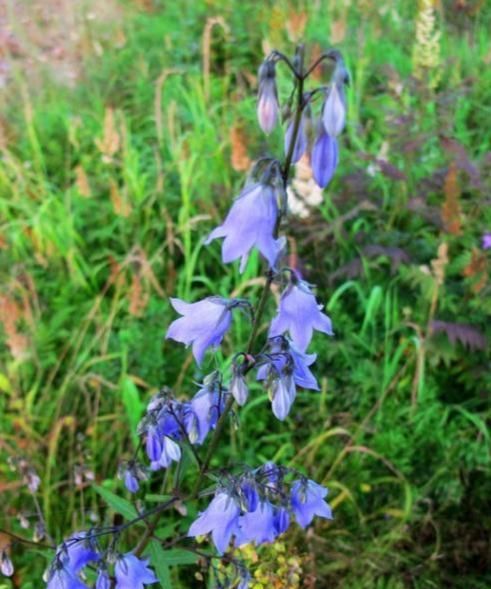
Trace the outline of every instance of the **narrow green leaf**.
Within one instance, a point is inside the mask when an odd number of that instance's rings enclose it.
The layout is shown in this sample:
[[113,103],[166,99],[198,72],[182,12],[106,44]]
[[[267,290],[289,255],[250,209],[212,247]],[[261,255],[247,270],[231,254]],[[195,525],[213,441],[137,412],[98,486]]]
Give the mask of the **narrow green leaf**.
[[172,583],[170,573],[169,566],[165,558],[166,553],[158,541],[152,539],[147,549],[147,553],[150,558],[153,567],[163,589],[172,589]]
[[137,427],[144,410],[144,405],[140,397],[138,389],[132,380],[128,376],[124,376],[121,381],[122,400],[125,407],[127,419],[132,439],[135,446],[138,444]]
[[109,490],[97,485],[93,487],[96,491],[115,512],[119,513],[129,520],[136,518],[138,514],[135,508],[129,501],[118,496]]

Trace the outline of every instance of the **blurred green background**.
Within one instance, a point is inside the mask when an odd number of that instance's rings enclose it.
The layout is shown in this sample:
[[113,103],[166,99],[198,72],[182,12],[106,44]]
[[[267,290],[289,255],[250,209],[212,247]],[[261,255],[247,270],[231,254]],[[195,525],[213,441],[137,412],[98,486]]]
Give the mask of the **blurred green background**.
[[[92,477],[107,490],[128,496],[114,476],[119,461],[132,455],[136,425],[150,395],[164,383],[189,398],[202,375],[185,348],[162,339],[173,315],[168,296],[192,300],[213,294],[245,296],[256,302],[261,284],[262,262],[254,255],[243,275],[221,263],[218,243],[204,248],[201,240],[224,216],[252,161],[264,153],[282,154],[282,130],[265,139],[255,120],[256,69],[273,47],[292,55],[296,42],[305,41],[310,61],[332,45],[342,50],[352,77],[347,128],[341,139],[341,164],[320,205],[308,206],[316,193],[308,174],[299,170],[293,185],[304,206],[288,220],[289,246],[334,322],[336,337],[314,339],[321,393],[301,392],[284,425],[273,418],[265,392],[257,386],[216,457],[216,466],[241,461],[255,466],[269,459],[297,467],[329,487],[335,521],[319,521],[305,534],[293,528],[277,545],[245,550],[255,576],[253,588],[484,588],[490,586],[490,377],[491,251],[482,249],[482,234],[491,231],[491,43],[491,5],[484,0],[313,0],[293,2],[133,0],[124,3],[56,0],[21,2],[5,0],[0,15],[0,528],[32,539],[36,518],[35,503],[7,462],[7,456],[25,456],[43,479],[36,497],[56,542],[70,532],[114,517],[92,486]],[[52,552],[16,543],[0,532],[0,547],[9,550],[17,572],[11,579],[0,578],[0,588],[37,588]],[[246,319],[236,322],[217,359],[223,363],[247,341]],[[173,588],[205,587],[194,566],[170,566]],[[326,72],[319,68],[312,83],[326,83]],[[283,97],[289,92],[285,73],[279,78]],[[169,515],[184,532],[189,520]],[[127,535],[130,549],[138,531]]]

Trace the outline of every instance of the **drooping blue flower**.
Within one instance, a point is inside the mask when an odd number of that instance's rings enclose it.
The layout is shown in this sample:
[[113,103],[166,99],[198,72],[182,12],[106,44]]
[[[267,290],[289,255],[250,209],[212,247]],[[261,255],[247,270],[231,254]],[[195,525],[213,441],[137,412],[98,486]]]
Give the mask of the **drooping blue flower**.
[[311,159],[311,164],[313,176],[315,181],[319,187],[324,188],[329,183],[333,176],[338,164],[338,148],[337,139],[326,132],[322,124],[312,150]]
[[275,374],[282,374],[287,369],[293,370],[293,378],[296,385],[306,389],[319,390],[319,386],[315,377],[309,368],[315,361],[317,354],[307,354],[300,351],[288,337],[281,336],[269,339],[269,351],[268,355],[269,361],[261,365],[257,371],[257,380],[263,380]]
[[55,566],[55,569],[50,572],[47,585],[47,589],[89,589],[89,587],[85,584],[70,570],[64,567],[60,568]]
[[209,244],[214,239],[224,237],[222,248],[222,259],[225,264],[241,258],[240,271],[241,273],[245,268],[251,248],[256,247],[268,262],[270,267],[274,267],[283,245],[284,241],[280,239],[275,239],[274,232],[278,215],[278,207],[275,189],[270,185],[259,183],[253,183],[245,187],[233,204],[223,224],[214,229],[208,237],[205,243]]
[[273,337],[281,335],[288,331],[294,344],[301,352],[305,352],[312,338],[314,329],[333,336],[331,319],[321,311],[322,306],[317,304],[315,297],[307,283],[294,276],[291,282],[281,295],[278,313],[271,323],[268,337]]
[[83,531],[75,533],[60,546],[57,551],[57,556],[60,562],[71,572],[75,574],[88,564],[100,560],[100,554],[96,551],[93,540],[89,538],[86,531]]
[[239,546],[253,542],[258,546],[264,543],[273,542],[277,535],[277,529],[275,523],[275,510],[269,501],[261,501],[257,506],[256,510],[245,514],[239,517],[238,524],[238,528],[236,532],[236,545]]
[[115,567],[116,589],[144,589],[144,585],[152,584],[158,582],[158,580],[153,572],[149,567],[148,560],[139,559],[133,553],[127,553],[117,559]]
[[317,516],[328,519],[332,519],[332,509],[324,499],[328,493],[327,489],[311,480],[298,480],[293,483],[290,496],[292,510],[299,525],[304,528],[309,525],[315,516]]
[[491,249],[491,233],[489,232],[485,233],[484,233],[482,237],[482,249],[487,250],[487,249]]
[[275,63],[271,60],[263,63],[259,70],[259,86],[257,110],[258,121],[262,130],[268,135],[273,130],[277,123],[279,112],[279,107],[277,93],[275,73]]
[[[297,163],[306,151],[308,146],[308,142],[305,127],[305,120],[303,115],[300,120],[297,136],[292,156],[292,163]],[[294,119],[292,118],[288,125],[285,135],[284,147],[286,156],[289,152],[290,146],[292,140],[294,125]]]
[[219,345],[230,326],[232,317],[230,300],[215,296],[206,298],[195,303],[188,303],[172,297],[171,302],[175,310],[183,316],[171,323],[165,337],[192,346],[193,354],[198,364],[201,364],[206,350],[210,347]]
[[233,535],[237,530],[237,524],[240,513],[240,509],[235,499],[224,491],[220,491],[215,496],[205,511],[201,513],[191,526],[188,532],[188,536],[193,537],[204,535],[211,532],[212,539],[219,553],[222,555],[227,548]]

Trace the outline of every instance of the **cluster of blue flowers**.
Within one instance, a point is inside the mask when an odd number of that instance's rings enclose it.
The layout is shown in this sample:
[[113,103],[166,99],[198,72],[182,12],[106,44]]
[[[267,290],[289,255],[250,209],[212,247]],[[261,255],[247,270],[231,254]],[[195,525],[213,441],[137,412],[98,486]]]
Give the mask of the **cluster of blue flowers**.
[[294,480],[291,484],[286,481],[289,470],[269,463],[254,471],[246,472],[237,478],[232,478],[217,489],[213,499],[207,508],[190,527],[188,535],[192,537],[200,536],[210,533],[214,544],[219,554],[223,554],[233,538],[235,546],[239,547],[246,544],[252,543],[259,545],[273,541],[288,529],[292,515],[301,527],[306,528],[315,516],[332,519],[331,509],[324,499],[327,494],[327,489],[304,477]]
[[[241,407],[248,401],[250,377],[268,390],[273,414],[281,421],[289,415],[299,387],[316,391],[320,388],[310,368],[317,356],[307,352],[315,330],[333,336],[331,320],[322,310],[309,283],[303,279],[298,269],[279,266],[286,252],[286,238],[278,233],[288,208],[286,188],[291,164],[306,154],[310,159],[313,176],[320,187],[328,185],[338,164],[338,136],[345,126],[346,106],[344,87],[348,79],[341,55],[335,50],[322,55],[334,63],[332,80],[328,86],[305,92],[304,83],[312,69],[304,73],[302,56],[293,63],[276,51],[264,62],[259,72],[258,120],[262,129],[269,134],[281,118],[275,75],[277,62],[285,61],[295,76],[296,110],[286,105],[287,116],[285,138],[286,161],[283,166],[275,158],[263,157],[256,163],[246,184],[234,202],[223,223],[211,232],[206,243],[222,238],[222,257],[224,264],[240,259],[240,271],[245,270],[252,249],[256,248],[268,265],[266,286],[257,310],[246,300],[211,296],[193,303],[173,298],[171,304],[180,317],[171,323],[165,337],[191,347],[198,366],[203,364],[207,351],[220,346],[232,324],[234,311],[244,311],[253,321],[252,333],[246,350],[234,354],[229,378],[216,370],[206,376],[191,400],[179,400],[165,387],[151,399],[138,431],[150,465],[145,466],[135,457],[120,466],[119,475],[129,492],[136,493],[152,471],[166,469],[181,459],[183,443],[191,447],[200,469],[196,488],[185,499],[197,499],[224,420],[235,402]],[[315,516],[332,519],[331,509],[326,501],[327,489],[293,470],[271,463],[255,469],[243,468],[238,474],[224,473],[218,478],[214,498],[188,529],[188,538],[210,534],[219,556],[228,550],[252,543],[259,545],[273,541],[295,521],[303,528],[309,525]],[[146,560],[139,559],[142,549],[119,555],[114,549],[116,538],[105,551],[100,549],[97,539],[109,531],[95,530],[74,535],[61,545],[47,574],[48,589],[85,589],[84,569],[89,566],[97,570],[95,589],[139,589],[157,581]],[[267,340],[260,351],[255,351],[254,346],[268,291],[274,280],[282,286],[278,308],[267,333]],[[236,577],[230,585],[242,589],[250,587],[250,575],[243,565],[235,564]],[[214,430],[213,438],[204,462],[200,460],[196,450]],[[324,97],[318,121],[313,120],[312,109],[316,96]],[[146,517],[140,513],[136,521]]]
[[[131,553],[113,555],[100,550],[95,537],[88,532],[83,531],[75,534],[58,547],[56,555],[50,568],[47,572],[47,589],[89,589],[88,585],[83,582],[80,577],[86,567],[90,566],[97,567],[97,578],[94,589],[109,589],[113,586],[117,589],[143,589],[146,584],[156,583],[157,579],[148,565],[148,561],[138,558]],[[115,585],[111,585],[110,568],[113,563],[114,571]]]

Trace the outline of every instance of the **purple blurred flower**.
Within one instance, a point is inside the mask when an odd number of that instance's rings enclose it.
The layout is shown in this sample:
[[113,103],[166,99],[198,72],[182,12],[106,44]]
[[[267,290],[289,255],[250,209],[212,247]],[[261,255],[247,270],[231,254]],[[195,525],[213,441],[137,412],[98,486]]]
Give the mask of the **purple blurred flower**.
[[319,390],[319,386],[315,377],[309,368],[315,361],[317,354],[306,354],[298,350],[291,340],[283,336],[271,338],[269,341],[269,355],[270,362],[264,364],[257,369],[257,380],[263,380],[274,375],[274,373],[281,374],[288,367],[293,370],[293,378],[296,385],[306,389]]
[[244,376],[242,372],[242,366],[234,364],[232,379],[229,386],[229,391],[232,395],[238,404],[238,405],[243,406],[246,402],[249,394],[249,390]]
[[289,331],[291,338],[300,351],[304,352],[310,343],[314,329],[333,336],[331,321],[328,316],[321,312],[322,306],[317,304],[315,297],[307,283],[294,276],[292,281],[282,294],[278,312],[271,324],[268,337],[274,337]]
[[82,583],[80,579],[74,574],[70,571],[65,568],[58,568],[53,571],[50,574],[47,585],[47,589],[90,589],[86,584]]
[[258,505],[255,511],[246,513],[239,518],[238,523],[238,528],[236,534],[236,545],[239,546],[253,542],[258,545],[265,543],[274,541],[277,534],[277,529],[275,525],[275,511],[272,505],[267,501],[261,501]]
[[279,112],[279,108],[276,85],[275,72],[275,63],[272,61],[266,61],[261,66],[259,70],[259,86],[257,110],[258,121],[263,131],[268,134],[273,130],[277,123]]
[[133,553],[128,553],[118,558],[115,567],[116,589],[144,589],[144,585],[157,583],[158,581],[153,572],[148,565],[148,560],[144,560],[137,558]]
[[278,507],[280,508],[276,508],[274,516],[274,523],[277,536],[283,533],[288,529],[290,522],[290,516],[287,509],[283,507]]
[[312,150],[311,161],[312,171],[314,179],[319,187],[324,188],[331,180],[338,164],[338,147],[336,138],[329,135],[322,125]]
[[129,492],[134,493],[136,493],[139,489],[139,482],[138,480],[130,470],[126,470],[124,474],[124,482],[125,486]]
[[279,420],[283,421],[288,415],[296,396],[296,388],[292,373],[285,372],[282,374],[277,376],[272,379],[270,393],[272,401],[272,409],[273,413]]
[[343,85],[337,82],[331,83],[323,108],[322,120],[325,130],[330,137],[337,137],[342,131],[345,125],[346,111],[346,103]]
[[252,512],[256,510],[259,502],[259,496],[254,481],[246,479],[241,485],[240,488],[241,502],[243,509],[243,511]]
[[304,528],[309,525],[315,516],[332,519],[332,512],[331,508],[324,499],[328,493],[327,489],[311,480],[298,480],[293,483],[291,491],[291,506],[296,519],[300,526]]
[[240,513],[240,509],[236,501],[229,494],[224,491],[220,491],[211,502],[206,510],[200,514],[198,518],[192,524],[188,532],[188,536],[193,537],[204,535],[211,532],[213,541],[219,553],[222,554],[227,548],[230,542],[232,535],[236,533],[238,520]]
[[4,576],[9,577],[13,575],[14,571],[14,567],[12,562],[8,554],[4,551],[0,551],[0,571]]
[[147,429],[146,447],[146,451],[148,456],[150,460],[155,461],[159,460],[160,456],[162,453],[162,443],[156,426],[150,425]]
[[252,580],[252,578],[250,574],[247,570],[243,570],[240,574],[240,580],[238,586],[237,584],[237,589],[249,589],[250,587],[250,583]]
[[165,435],[162,439],[162,451],[158,459],[151,462],[151,466],[152,470],[158,470],[161,468],[166,468],[170,465],[172,461],[178,462],[181,457],[181,450],[178,444],[171,438]]
[[240,271],[241,273],[245,268],[251,248],[256,247],[268,262],[270,267],[274,267],[283,245],[283,240],[273,238],[278,214],[278,207],[275,189],[270,185],[259,183],[253,183],[245,187],[235,201],[223,223],[212,231],[205,242],[207,244],[217,238],[225,237],[222,246],[222,258],[224,263],[229,263],[241,257]]
[[81,569],[91,562],[100,560],[100,555],[95,549],[94,543],[92,539],[87,537],[87,532],[81,531],[74,534],[63,543],[57,550],[57,555],[61,563],[74,574],[78,573]]
[[[304,116],[302,116],[300,122],[294,149],[293,148],[292,163],[297,163],[306,151],[308,146],[307,136],[305,130],[305,121]],[[288,125],[285,135],[284,147],[286,156],[289,152],[290,146],[292,138],[294,126],[294,119],[292,118]]]
[[232,317],[231,308],[231,301],[217,296],[213,296],[194,303],[188,303],[176,298],[172,298],[171,302],[175,310],[183,316],[170,324],[166,337],[188,345],[192,344],[193,354],[199,366],[208,347],[219,345],[230,326]]
[[491,233],[484,233],[484,235],[482,237],[482,247],[484,250],[491,249]]
[[196,393],[191,402],[191,407],[197,421],[197,429],[196,444],[202,444],[211,429],[214,428],[224,407],[224,395],[219,393],[219,385],[216,379],[215,373],[206,377],[203,387]]
[[109,576],[107,572],[103,570],[101,570],[98,575],[95,587],[95,589],[110,589],[111,585],[110,577]]

